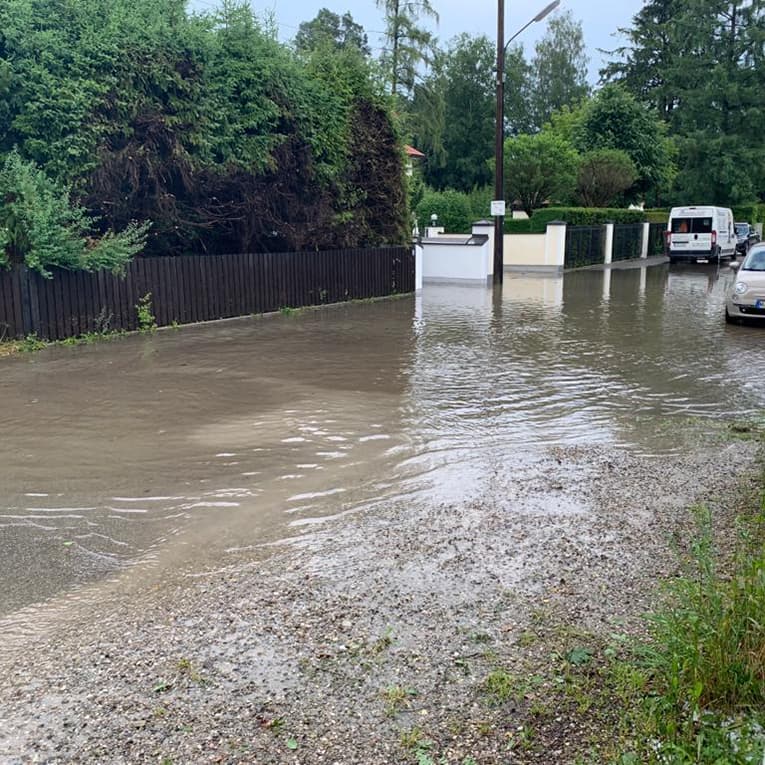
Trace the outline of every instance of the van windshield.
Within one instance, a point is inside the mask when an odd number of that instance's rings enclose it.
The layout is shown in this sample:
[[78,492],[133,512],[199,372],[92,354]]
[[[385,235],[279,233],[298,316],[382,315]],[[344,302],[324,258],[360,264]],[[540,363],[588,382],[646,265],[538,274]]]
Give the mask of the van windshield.
[[710,217],[672,218],[672,233],[677,234],[687,233],[702,234],[708,234],[712,232],[713,228],[713,219]]

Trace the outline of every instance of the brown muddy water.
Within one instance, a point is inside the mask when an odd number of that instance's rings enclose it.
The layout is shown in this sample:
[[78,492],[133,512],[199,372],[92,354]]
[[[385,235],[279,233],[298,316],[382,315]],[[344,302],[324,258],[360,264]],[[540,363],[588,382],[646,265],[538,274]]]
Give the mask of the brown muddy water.
[[765,406],[765,327],[727,327],[723,322],[723,292],[733,278],[729,269],[663,267],[579,272],[557,277],[507,276],[502,292],[478,287],[427,286],[421,296],[204,325],[78,347],[54,347],[35,354],[0,359],[1,424],[0,459],[0,630],[6,637],[23,636],[44,615],[96,596],[103,583],[133,581],[144,587],[173,571],[226,565],[238,556],[260,554],[276,541],[299,541],[332,519],[406,497],[416,504],[479,498],[498,471],[533,474],[555,447],[588,442],[655,456],[684,448],[672,424],[697,417],[702,423],[758,415]]

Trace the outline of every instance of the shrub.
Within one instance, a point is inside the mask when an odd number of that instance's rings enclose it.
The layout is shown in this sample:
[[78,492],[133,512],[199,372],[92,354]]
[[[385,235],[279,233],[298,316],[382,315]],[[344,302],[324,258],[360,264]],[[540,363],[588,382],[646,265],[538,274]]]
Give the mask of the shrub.
[[581,157],[578,170],[576,191],[577,201],[586,206],[599,207],[614,203],[621,194],[631,187],[637,176],[635,165],[627,153],[617,149],[597,149],[588,152]]
[[666,224],[668,221],[670,209],[649,209],[645,211],[646,220],[651,223],[662,223]]
[[576,183],[578,156],[576,152],[564,139],[545,131],[535,135],[522,135],[507,139],[505,143],[505,179],[506,199],[519,201],[527,213],[548,201],[566,202],[570,199]]
[[109,231],[99,238],[92,236],[93,221],[82,208],[72,203],[67,190],[54,182],[33,163],[22,160],[14,150],[5,159],[0,168],[0,265],[22,262],[46,277],[51,277],[49,267],[91,271],[105,268],[119,273],[144,246],[149,224],[130,223],[120,234]]
[[504,225],[504,232],[510,234],[526,234],[531,233],[531,219],[519,219],[505,218]]
[[759,223],[765,223],[765,205],[761,204],[752,204],[748,205],[740,205],[732,208],[735,222],[747,222],[752,224]]
[[534,233],[544,233],[548,224],[553,221],[562,221],[570,225],[600,225],[610,222],[621,224],[631,224],[644,222],[646,217],[644,212],[639,210],[630,210],[619,208],[599,208],[551,207],[535,211],[529,222],[529,232]]
[[446,232],[453,233],[468,233],[471,229],[473,218],[470,201],[466,194],[453,190],[438,191],[427,190],[417,207],[416,211],[418,223],[423,231],[426,226],[430,225],[431,215],[435,213],[438,217],[438,226],[443,226]]
[[487,187],[475,188],[468,193],[468,198],[471,210],[473,222],[482,219],[489,219],[491,202],[494,198],[494,191],[493,187],[485,186]]

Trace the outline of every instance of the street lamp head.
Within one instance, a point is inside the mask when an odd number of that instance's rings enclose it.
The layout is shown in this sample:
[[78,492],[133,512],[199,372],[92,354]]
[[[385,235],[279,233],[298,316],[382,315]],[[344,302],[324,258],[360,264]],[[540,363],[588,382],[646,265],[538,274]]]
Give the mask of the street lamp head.
[[554,0],[550,3],[535,16],[533,20],[535,22],[540,22],[560,5],[560,0]]

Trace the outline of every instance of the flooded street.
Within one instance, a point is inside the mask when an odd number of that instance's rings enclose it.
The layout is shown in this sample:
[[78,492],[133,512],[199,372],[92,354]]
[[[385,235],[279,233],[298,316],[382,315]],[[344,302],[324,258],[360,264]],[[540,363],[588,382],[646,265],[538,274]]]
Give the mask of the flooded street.
[[[660,583],[677,574],[678,557],[696,531],[692,505],[709,506],[721,539],[735,538],[736,498],[751,479],[758,443],[732,433],[729,423],[763,416],[764,328],[725,326],[722,296],[732,273],[660,267],[575,272],[561,278],[507,275],[503,289],[428,285],[421,295],[200,326],[76,347],[59,347],[0,360],[2,395],[0,546],[0,765],[227,763],[231,765],[376,765],[606,762],[611,735],[599,739],[604,759],[591,759],[594,733],[580,714],[570,714],[554,658],[639,635]],[[520,687],[500,705],[487,690],[490,676]]]
[[[32,630],[41,609],[64,609],[81,598],[100,597],[91,584],[120,575],[145,584],[174,570],[219,565],[282,539],[312,534],[330,519],[405,498],[414,503],[464,502],[480,497],[497,473],[529,477],[555,447],[596,444],[651,457],[684,449],[673,425],[689,418],[728,419],[751,416],[765,407],[763,332],[759,327],[727,327],[723,322],[723,292],[733,275],[726,269],[661,267],[569,273],[562,278],[507,275],[502,293],[476,287],[428,286],[421,296],[203,326],[71,348],[57,347],[0,361],[0,388],[4,401],[0,450],[0,624],[8,637]],[[565,500],[528,498],[542,514]]]

